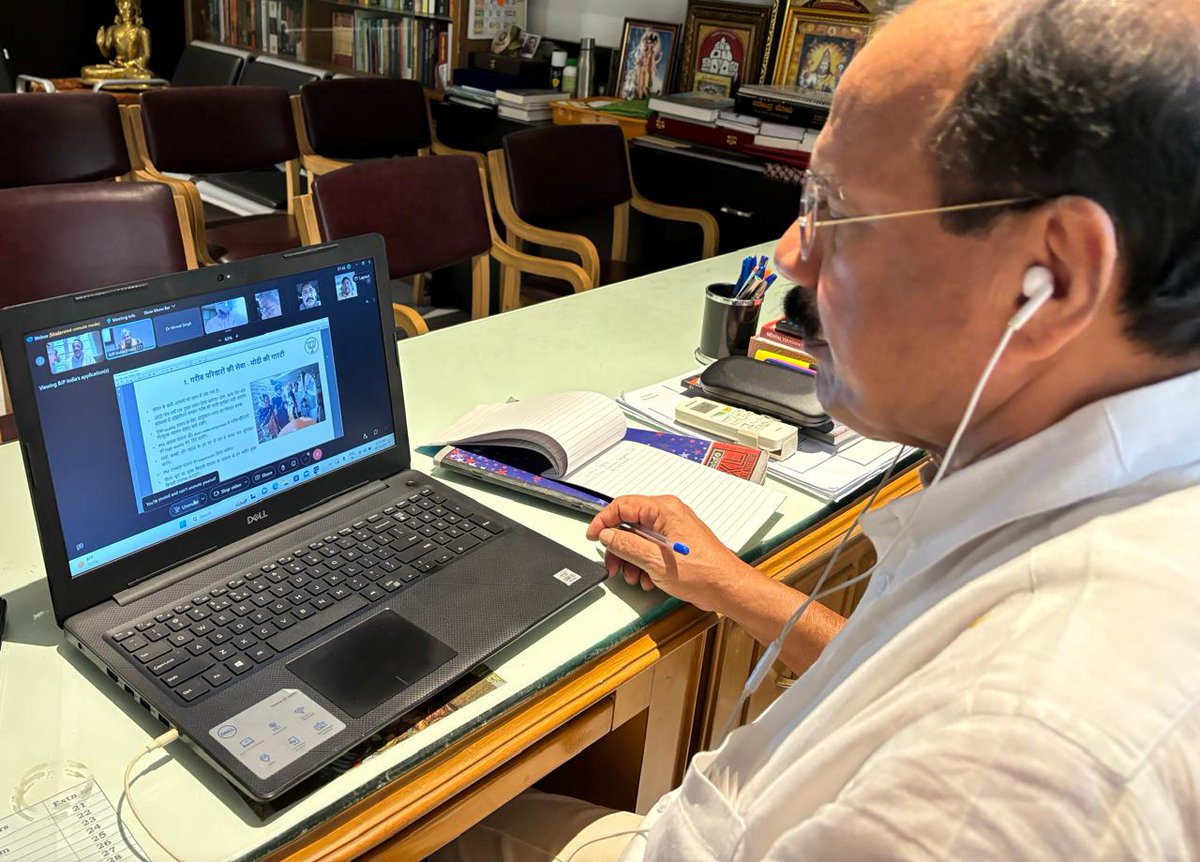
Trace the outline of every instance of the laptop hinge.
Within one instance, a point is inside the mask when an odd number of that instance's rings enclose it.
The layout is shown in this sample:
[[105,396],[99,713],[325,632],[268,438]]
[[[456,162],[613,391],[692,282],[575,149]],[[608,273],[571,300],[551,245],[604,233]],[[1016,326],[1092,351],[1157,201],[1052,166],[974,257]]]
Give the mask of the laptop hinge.
[[167,587],[267,543],[273,541],[362,500],[389,487],[384,481],[375,480],[367,482],[315,504],[289,519],[276,525],[263,529],[239,541],[205,554],[188,563],[173,568],[135,583],[125,590],[114,595],[113,600],[123,607]]

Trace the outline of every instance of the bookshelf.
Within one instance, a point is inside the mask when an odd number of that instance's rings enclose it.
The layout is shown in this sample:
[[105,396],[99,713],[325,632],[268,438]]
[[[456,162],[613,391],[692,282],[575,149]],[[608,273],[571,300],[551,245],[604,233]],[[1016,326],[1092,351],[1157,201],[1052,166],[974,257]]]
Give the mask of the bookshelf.
[[468,51],[488,51],[490,40],[466,40],[470,0],[256,0],[186,0],[187,40],[198,39],[224,44],[262,54],[268,54],[336,72],[378,74],[419,79],[428,89],[438,89],[437,65],[448,63],[450,69],[466,66]]

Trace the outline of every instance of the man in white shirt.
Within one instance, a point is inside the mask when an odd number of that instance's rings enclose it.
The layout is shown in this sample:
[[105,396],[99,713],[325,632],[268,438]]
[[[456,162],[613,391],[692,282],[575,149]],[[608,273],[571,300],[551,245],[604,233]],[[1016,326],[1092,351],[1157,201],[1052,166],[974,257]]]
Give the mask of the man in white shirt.
[[[920,0],[885,26],[849,67],[813,156],[806,194],[810,217],[781,240],[776,262],[800,286],[788,300],[809,331],[822,401],[832,414],[866,435],[922,446],[940,461],[1007,326],[1027,301],[1031,275],[1049,294],[1003,350],[942,483],[864,517],[862,526],[884,561],[849,621],[814,603],[783,643],[782,659],[805,674],[758,720],[694,759],[681,785],[643,818],[588,808],[560,797],[525,795],[470,832],[438,858],[558,860],[1184,859],[1200,856],[1200,193],[1200,4],[1168,0]],[[728,615],[764,644],[771,642],[806,597],[738,562],[677,500],[624,497],[596,517],[588,535],[606,545],[609,571]],[[615,525],[638,522],[693,548],[681,559]]]

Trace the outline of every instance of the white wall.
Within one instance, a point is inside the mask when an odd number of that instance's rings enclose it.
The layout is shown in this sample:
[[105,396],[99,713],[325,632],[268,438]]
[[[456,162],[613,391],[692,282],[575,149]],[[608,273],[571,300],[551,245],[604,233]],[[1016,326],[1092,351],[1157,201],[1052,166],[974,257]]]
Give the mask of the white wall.
[[[527,0],[528,8],[527,30],[538,35],[575,40],[589,36],[596,39],[598,45],[618,48],[625,17],[682,24],[686,17],[687,0]],[[741,0],[750,5],[769,5],[770,0]]]

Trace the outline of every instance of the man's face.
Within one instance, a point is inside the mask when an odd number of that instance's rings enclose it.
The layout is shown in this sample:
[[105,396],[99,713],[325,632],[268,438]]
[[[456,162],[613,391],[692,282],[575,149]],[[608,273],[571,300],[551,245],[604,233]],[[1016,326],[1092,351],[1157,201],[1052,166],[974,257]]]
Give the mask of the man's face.
[[[1026,265],[1005,241],[1003,223],[987,235],[959,236],[944,232],[938,215],[819,228],[810,259],[801,261],[798,227],[791,228],[778,245],[777,263],[796,282],[821,326],[821,338],[810,338],[810,348],[819,365],[818,394],[831,414],[869,436],[902,441],[939,451],[945,448],[972,390],[1014,309]],[[868,46],[840,85],[831,116],[814,149],[811,172],[823,179],[829,204],[817,218],[875,215],[938,206],[940,201],[927,144],[936,113],[951,99],[972,57],[966,50],[928,51],[929,30],[904,24],[903,16]],[[927,61],[943,68],[920,69]],[[912,57],[937,58],[913,63]]]
[[83,354],[83,350],[82,343],[78,341],[74,341],[72,347],[72,351],[73,355],[77,358],[82,358]]

